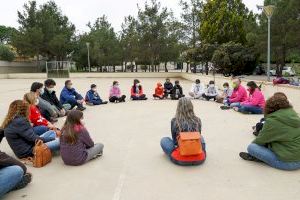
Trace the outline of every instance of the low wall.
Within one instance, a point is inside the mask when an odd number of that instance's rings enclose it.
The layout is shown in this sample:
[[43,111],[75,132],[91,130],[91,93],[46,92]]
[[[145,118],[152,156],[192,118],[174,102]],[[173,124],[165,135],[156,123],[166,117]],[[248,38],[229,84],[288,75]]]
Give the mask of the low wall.
[[20,73],[33,73],[38,72],[40,71],[38,67],[36,62],[14,62],[0,61],[0,74]]
[[[262,90],[266,98],[268,98],[277,92],[282,92],[286,94],[299,114],[300,112],[300,87],[293,86],[287,85],[273,85],[271,82],[255,81],[258,85],[262,83]],[[231,78],[224,77],[220,76],[204,75],[193,74],[187,73],[182,73],[181,77],[188,80],[193,81],[198,78],[199,79],[203,82],[207,84],[211,80],[215,80],[216,84],[219,88],[223,88],[223,83],[226,82],[230,83],[231,82]],[[252,81],[247,79],[242,79],[242,83],[245,87],[247,83],[247,82]]]
[[70,74],[70,78],[164,78],[168,77],[173,78],[181,78],[182,76],[180,72],[173,72],[165,73],[155,72],[157,73],[149,72],[124,72],[122,73],[72,73]]

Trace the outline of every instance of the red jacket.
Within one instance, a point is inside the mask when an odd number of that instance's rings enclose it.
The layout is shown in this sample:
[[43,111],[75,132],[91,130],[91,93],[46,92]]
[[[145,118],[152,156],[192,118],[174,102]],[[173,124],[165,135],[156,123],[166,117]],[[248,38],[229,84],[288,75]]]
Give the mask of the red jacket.
[[155,89],[155,95],[162,97],[164,94],[164,88],[163,88],[161,83],[157,83],[157,87]]
[[135,96],[139,95],[139,96],[143,95],[143,90],[142,86],[138,86],[139,88],[139,93],[137,94],[136,90],[136,86],[134,86],[136,85],[132,86],[131,91],[131,96]]
[[42,116],[37,106],[33,105],[31,105],[30,108],[29,118],[32,124],[33,122],[34,126],[40,126],[42,125],[47,126],[49,122],[43,117]]

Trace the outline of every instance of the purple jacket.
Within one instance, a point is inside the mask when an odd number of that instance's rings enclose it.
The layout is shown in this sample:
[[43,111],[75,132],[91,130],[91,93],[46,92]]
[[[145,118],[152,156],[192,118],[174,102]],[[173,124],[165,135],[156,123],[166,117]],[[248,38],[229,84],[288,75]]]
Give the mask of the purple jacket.
[[69,144],[64,141],[64,131],[62,132],[62,136],[60,142],[60,151],[62,159],[66,165],[71,165],[76,166],[84,164],[86,160],[88,155],[87,154],[86,149],[90,148],[94,146],[94,143],[90,136],[88,131],[82,126],[79,126],[74,129],[78,130],[78,138],[76,143],[74,144]]

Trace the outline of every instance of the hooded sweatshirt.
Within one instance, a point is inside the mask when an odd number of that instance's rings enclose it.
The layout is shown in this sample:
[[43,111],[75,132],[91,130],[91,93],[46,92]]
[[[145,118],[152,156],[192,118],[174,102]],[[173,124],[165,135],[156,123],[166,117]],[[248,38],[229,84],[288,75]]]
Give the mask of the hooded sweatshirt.
[[282,109],[270,114],[266,116],[266,120],[262,130],[257,138],[252,142],[261,145],[267,145],[269,149],[270,149],[277,155],[280,160],[287,162],[291,162],[300,161],[300,119],[297,113],[291,108],[286,109]]
[[238,86],[238,87],[234,89],[232,95],[231,94],[229,101],[230,99],[230,103],[232,103],[243,102],[247,100],[247,92],[245,88],[241,85]]
[[157,87],[155,89],[155,95],[162,97],[164,94],[164,88],[163,88],[161,83],[157,83]]
[[257,106],[263,109],[264,109],[265,105],[265,98],[262,92],[257,88],[256,88],[254,92],[251,95],[250,93],[248,99],[244,102],[241,103],[241,105],[246,106]]

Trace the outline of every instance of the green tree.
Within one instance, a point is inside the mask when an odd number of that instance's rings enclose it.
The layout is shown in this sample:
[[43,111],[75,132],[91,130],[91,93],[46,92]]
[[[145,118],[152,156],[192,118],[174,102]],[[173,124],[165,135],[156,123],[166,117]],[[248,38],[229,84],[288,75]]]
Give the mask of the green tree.
[[[290,54],[291,54],[300,48],[300,15],[299,17],[300,9],[300,1],[296,0],[265,0],[264,5],[275,5],[276,7],[275,11],[272,17],[271,32],[271,45],[272,59],[276,64],[277,68],[277,74],[282,76],[282,70],[285,65]],[[267,20],[266,15],[262,13],[260,17],[260,30],[259,40],[260,52],[263,56],[263,58],[266,58],[267,46]]]
[[14,28],[1,25],[0,26],[0,43],[9,43],[11,40],[12,36],[16,31],[16,29]]
[[254,69],[256,65],[257,59],[252,49],[246,47],[241,44],[232,42],[228,42],[230,43],[225,43],[219,46],[215,51],[212,58],[212,61],[216,69],[224,74],[231,75],[239,75],[243,73],[251,73]]
[[[131,71],[133,71],[133,62],[137,61],[139,53],[139,35],[137,30],[138,22],[134,17],[130,16],[126,17],[123,23],[122,24],[122,29],[120,39],[123,55],[123,61],[125,66],[125,70],[126,72],[127,63],[130,63]],[[136,72],[137,70],[137,65],[136,67]]]
[[11,62],[12,61],[15,59],[15,55],[7,45],[1,44],[0,45],[0,60],[9,61]]
[[198,53],[199,57],[199,61],[203,63],[205,63],[205,71],[206,75],[208,75],[209,69],[209,62],[211,62],[214,53],[217,48],[217,45],[215,44],[202,43],[198,49],[197,55]]
[[73,42],[75,35],[75,27],[68,19],[61,11],[57,6],[54,1],[50,1],[38,7],[37,6],[36,1],[29,1],[29,3],[24,5],[24,9],[22,12],[18,11],[18,22],[20,26],[17,33],[13,36],[12,40],[12,44],[16,47],[21,54],[32,56],[36,55],[38,59],[39,55],[41,55],[49,59],[53,59],[64,60],[69,53],[73,51]]
[[163,48],[167,48],[166,45],[166,39],[168,35],[168,30],[167,23],[169,19],[170,14],[167,8],[161,8],[161,4],[155,0],[152,0],[149,5],[146,1],[144,9],[139,8],[138,15],[138,31],[140,40],[139,41],[139,48],[141,49],[138,61],[150,66],[149,70],[153,71],[157,69],[157,65],[159,65],[162,59],[162,52]]
[[121,46],[116,34],[110,23],[107,21],[107,17],[104,15],[96,20],[93,24],[89,23],[88,26],[91,30],[87,33],[82,35],[78,37],[77,45],[74,56],[74,60],[78,63],[76,64],[82,66],[87,66],[87,59],[88,59],[86,42],[90,42],[90,56],[91,66],[95,66],[100,69],[101,72],[106,71],[109,67],[113,67],[113,71],[115,71],[115,66],[121,64],[122,60],[122,55]]
[[200,15],[201,19],[200,33],[202,41],[212,44],[216,43],[221,44],[226,43],[232,41],[237,43],[246,44],[246,34],[245,23],[248,19],[249,12],[245,5],[243,4],[241,0],[208,0],[206,4],[204,4],[203,11]]
[[200,18],[200,14],[202,11],[203,5],[202,0],[181,0],[180,3],[182,10],[181,19],[182,17],[183,24],[182,28],[185,34],[184,38],[183,38],[186,43],[189,47],[195,48],[198,41],[199,43],[200,39],[199,32],[200,23],[201,25]]

